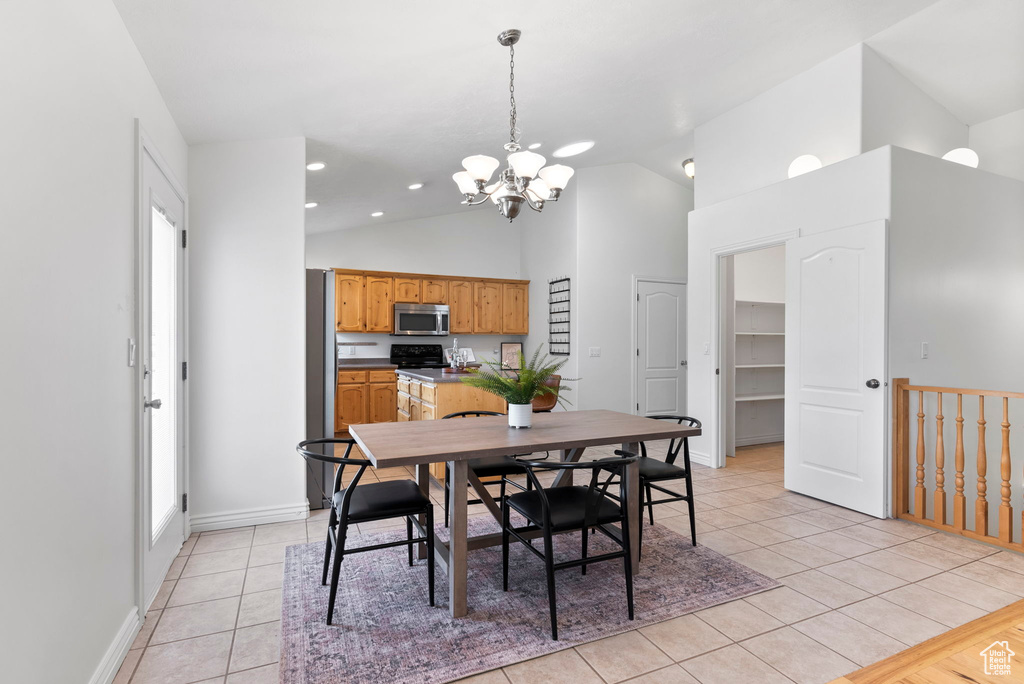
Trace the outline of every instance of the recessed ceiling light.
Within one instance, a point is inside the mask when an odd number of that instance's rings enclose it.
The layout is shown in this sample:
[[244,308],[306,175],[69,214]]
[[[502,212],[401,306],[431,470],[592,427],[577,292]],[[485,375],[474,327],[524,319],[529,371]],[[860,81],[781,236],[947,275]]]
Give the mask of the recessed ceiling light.
[[410,190],[417,190],[423,187],[423,183],[415,183],[408,186],[409,191]]
[[589,140],[585,141],[580,141],[566,145],[555,150],[552,154],[553,157],[562,158],[574,156],[585,152],[589,150],[595,145],[594,141]]
[[378,217],[383,216],[384,212],[382,211],[377,211],[372,213],[371,212],[371,217]]
[[318,202],[306,202],[304,206],[308,209],[314,208],[318,206]]
[[538,142],[536,143],[530,144],[528,147],[529,150],[534,150],[540,148],[543,144]]
[[307,170],[312,171],[318,171],[324,169],[327,165],[323,162],[314,162],[307,164]]
[[822,168],[822,162],[817,156],[809,155],[802,155],[793,160],[788,169],[788,177],[792,178]]

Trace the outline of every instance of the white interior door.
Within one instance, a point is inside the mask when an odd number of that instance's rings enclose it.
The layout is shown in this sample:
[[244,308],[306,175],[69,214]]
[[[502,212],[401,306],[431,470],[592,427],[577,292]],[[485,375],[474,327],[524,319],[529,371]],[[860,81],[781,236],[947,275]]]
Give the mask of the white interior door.
[[886,372],[885,332],[886,312],[886,223],[880,221],[793,239],[786,243],[785,488],[880,518],[886,514],[886,446],[885,442]]
[[637,280],[637,414],[642,416],[657,415],[686,415],[686,299],[685,284]]
[[185,213],[184,202],[149,154],[144,152],[142,168],[143,198],[141,236],[141,314],[142,328],[139,349],[143,386],[142,494],[143,594],[147,607],[153,599],[170,565],[183,544],[185,526],[184,513],[185,395],[183,383],[184,323],[184,252],[182,236]]

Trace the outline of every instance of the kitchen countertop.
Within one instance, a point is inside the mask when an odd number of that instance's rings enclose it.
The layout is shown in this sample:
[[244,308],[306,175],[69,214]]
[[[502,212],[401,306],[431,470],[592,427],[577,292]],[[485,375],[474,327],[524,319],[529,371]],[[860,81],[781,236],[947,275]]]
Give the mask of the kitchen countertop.
[[407,376],[411,378],[426,382],[435,383],[459,383],[461,378],[471,375],[467,373],[457,374],[443,373],[443,369],[437,368],[430,368],[426,369],[402,369],[395,371],[399,374]]
[[390,362],[389,358],[360,358],[344,359],[338,358],[338,370],[393,370],[397,369],[397,365]]

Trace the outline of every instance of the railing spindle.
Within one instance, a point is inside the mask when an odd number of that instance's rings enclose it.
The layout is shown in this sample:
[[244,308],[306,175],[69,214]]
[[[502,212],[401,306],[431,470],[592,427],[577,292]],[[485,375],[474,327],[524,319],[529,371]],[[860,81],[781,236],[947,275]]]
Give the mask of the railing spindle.
[[1008,420],[1008,397],[1003,397],[1002,445],[1000,462],[1001,486],[1001,493],[999,539],[1006,542],[1012,542],[1012,512],[1010,479],[1011,475],[1010,448],[1009,442],[1010,424]]
[[924,484],[925,468],[924,470],[925,456],[924,431],[924,420],[925,416],[923,402],[923,391],[919,391],[919,410],[917,414],[918,422],[916,453],[917,468],[916,473],[915,502],[915,515],[922,519],[926,517],[926,492]]
[[955,449],[955,492],[953,502],[953,523],[956,530],[964,530],[966,521],[966,502],[964,494],[964,461],[963,426],[964,420],[962,410],[963,394],[957,394],[956,440]]
[[945,479],[944,472],[944,449],[943,426],[944,417],[942,413],[942,394],[940,391],[937,395],[936,436],[935,458],[936,464],[936,489],[934,493],[933,520],[941,524],[946,524],[946,494],[944,488]]
[[977,466],[978,477],[977,486],[978,497],[975,503],[975,531],[982,536],[988,536],[988,503],[986,498],[987,484],[986,486],[987,463],[985,440],[986,422],[984,416],[984,395],[979,395],[979,404],[978,435]]

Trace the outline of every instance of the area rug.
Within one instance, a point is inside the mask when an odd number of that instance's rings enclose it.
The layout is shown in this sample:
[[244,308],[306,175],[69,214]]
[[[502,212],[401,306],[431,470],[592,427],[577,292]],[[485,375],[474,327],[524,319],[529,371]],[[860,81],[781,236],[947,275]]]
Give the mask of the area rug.
[[[634,578],[635,620],[628,620],[622,562],[617,560],[593,564],[583,577],[577,568],[556,571],[559,641],[551,640],[545,573],[542,561],[516,543],[510,549],[510,591],[501,590],[501,547],[471,551],[468,557],[468,616],[456,619],[449,617],[447,578],[438,565],[436,577],[436,607],[429,607],[425,559],[409,568],[406,548],[400,547],[346,556],[342,566],[333,626],[324,623],[329,592],[321,583],[323,543],[290,546],[286,551],[283,592],[281,684],[323,684],[340,682],[434,684],[458,679],[634,629],[777,587],[780,583],[702,546],[693,547],[688,539],[660,525],[645,527],[643,560],[640,573]],[[555,561],[579,557],[579,534],[568,534],[555,537]],[[405,537],[405,529],[350,538],[351,545],[368,545]],[[482,517],[469,520],[471,536],[500,530],[496,521]],[[614,544],[601,534],[591,535],[590,555],[614,550]],[[447,529],[438,527],[438,537],[446,537]]]

